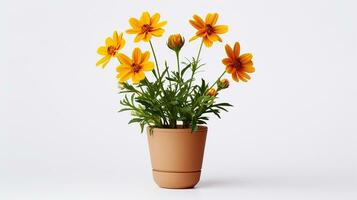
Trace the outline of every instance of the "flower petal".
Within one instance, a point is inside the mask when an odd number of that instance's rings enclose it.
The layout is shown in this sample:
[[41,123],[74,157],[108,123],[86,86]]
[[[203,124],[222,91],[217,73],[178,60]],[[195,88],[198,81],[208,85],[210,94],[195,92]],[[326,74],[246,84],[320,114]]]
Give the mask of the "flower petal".
[[144,39],[145,35],[145,33],[141,33],[137,34],[137,35],[134,40],[134,42],[139,42],[139,41]]
[[163,21],[159,23],[154,25],[153,26],[154,29],[160,28],[166,25],[167,23],[167,21]]
[[189,39],[189,43],[190,42],[198,38],[199,38],[199,37],[195,35],[196,36],[194,36]]
[[239,42],[235,42],[234,47],[234,54],[236,58],[238,58],[240,54],[240,46]]
[[202,29],[198,30],[195,34],[197,35],[195,36],[201,37],[205,36],[207,33],[208,32],[204,29]]
[[102,68],[105,68],[106,64],[110,61],[110,56],[108,55],[109,56],[105,56],[99,60],[96,64],[96,66],[102,65]]
[[164,31],[164,29],[160,28],[152,31],[150,31],[151,34],[157,37],[159,37],[163,35]]
[[141,30],[132,29],[128,29],[127,31],[126,29],[126,33],[131,34],[136,34],[141,32]]
[[211,13],[210,13],[209,12],[206,16],[205,20],[205,24],[211,24],[209,23],[212,15]]
[[124,82],[126,81],[133,76],[134,73],[131,71],[123,71],[123,72],[118,74],[117,77],[119,80],[119,82]]
[[120,40],[120,44],[119,45],[118,50],[122,49],[125,45],[126,41],[123,39],[118,39]]
[[235,71],[233,66],[229,65],[227,66],[226,67],[226,72],[229,73],[233,73],[231,72]]
[[243,70],[248,73],[252,73],[255,72],[255,68],[253,67],[244,67]]
[[246,79],[250,80],[251,78],[247,73],[240,71],[237,73]]
[[203,40],[204,43],[206,47],[211,47],[213,43],[208,37],[204,37]]
[[145,78],[145,75],[143,71],[141,69],[138,73],[134,73],[132,77],[133,83],[138,83]]
[[253,66],[253,62],[252,61],[248,61],[250,62],[242,63],[242,67],[252,67]]
[[216,34],[217,38],[218,36],[218,41],[221,42],[222,42],[222,40],[220,36]]
[[213,26],[215,25],[218,19],[218,14],[216,13],[211,13],[207,14],[205,21],[205,23],[210,25]]
[[150,62],[145,62],[141,64],[142,68],[142,70],[147,71],[152,71],[154,68],[154,63],[149,61]]
[[151,25],[153,25],[157,24],[160,19],[160,14],[159,13],[155,13],[151,18],[150,23],[151,21]]
[[103,46],[102,46],[98,48],[97,51],[98,54],[102,55],[106,56],[104,55],[108,55],[107,52],[107,48]]
[[222,40],[217,34],[213,33],[211,34],[207,34],[207,36],[209,39],[210,40],[213,42],[218,41],[222,42]]
[[141,63],[141,54],[142,54],[140,49],[139,48],[135,48],[132,53],[132,58],[134,62],[134,63],[139,64]]
[[117,77],[121,77],[123,73],[123,72],[132,71],[132,67],[124,64],[119,65],[116,69],[116,70],[119,74],[118,73]]
[[146,11],[147,12],[143,12],[141,16],[140,21],[142,24],[150,24],[150,14]]
[[223,60],[222,58],[222,63],[225,65],[232,65],[233,63],[232,59],[230,58],[224,58]]
[[235,73],[232,73],[232,79],[237,82],[239,82],[238,76],[237,72],[233,72]]
[[231,47],[227,44],[225,46],[225,50],[228,57],[234,60],[236,59],[236,58]]
[[253,56],[251,53],[247,53],[243,54],[240,56],[239,57],[240,62],[244,64],[245,63],[250,62]]
[[198,22],[193,20],[189,20],[189,22],[194,28],[199,29],[200,29],[204,28],[205,27],[201,25],[203,24],[198,23]]
[[144,34],[144,36],[143,41],[147,42],[151,40],[152,36],[151,32],[148,32]]
[[130,18],[129,21],[130,26],[131,25],[133,29],[138,30],[140,30],[142,25],[141,24],[139,20],[135,18]]
[[238,78],[244,82],[247,82],[247,80],[243,77],[241,73],[237,72]]
[[228,30],[228,26],[226,25],[219,25],[212,27],[214,28],[214,32],[218,34],[223,34],[227,32]]
[[213,15],[211,21],[211,25],[214,26],[215,25],[217,21],[219,16],[218,13],[213,13]]
[[107,47],[111,46],[115,46],[115,44],[112,38],[108,37],[106,39],[106,45]]
[[120,53],[118,54],[118,58],[120,62],[121,63],[126,65],[130,65],[128,66],[132,65],[133,62],[129,57],[122,53]]
[[144,53],[143,51],[141,58],[141,62],[139,63],[143,63],[149,60],[150,54],[150,52],[149,51],[145,51]]
[[118,43],[119,37],[117,31],[114,31],[113,34],[113,41],[116,46]]
[[198,23],[199,23],[201,27],[204,27],[205,25],[205,23],[202,19],[202,18],[197,15],[193,15],[194,20]]

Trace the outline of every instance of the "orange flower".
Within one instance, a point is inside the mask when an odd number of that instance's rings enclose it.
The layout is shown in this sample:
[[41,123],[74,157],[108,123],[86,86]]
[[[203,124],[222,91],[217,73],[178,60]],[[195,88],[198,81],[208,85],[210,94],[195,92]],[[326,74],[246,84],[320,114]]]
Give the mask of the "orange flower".
[[119,37],[118,34],[116,31],[114,31],[113,36],[113,38],[107,37],[105,43],[107,44],[104,46],[102,46],[98,48],[97,53],[103,56],[96,64],[98,67],[98,65],[102,65],[102,68],[106,68],[105,67],[111,59],[113,57],[117,56],[118,51],[124,47],[125,43],[125,41],[122,36],[123,36],[123,33],[120,33]]
[[167,21],[165,21],[159,22],[160,18],[160,14],[156,13],[155,13],[151,18],[149,13],[147,12],[143,12],[139,20],[135,18],[131,18],[130,17],[129,22],[132,27],[132,29],[128,29],[125,33],[132,34],[137,34],[137,35],[134,40],[134,42],[138,42],[142,40],[146,42],[150,41],[152,36],[160,37],[163,35],[164,31],[165,30],[161,28],[167,24]]
[[247,74],[255,72],[255,68],[253,66],[252,58],[252,54],[248,53],[247,53],[240,55],[240,46],[239,42],[235,42],[233,50],[228,44],[225,45],[225,49],[228,57],[223,59],[222,62],[226,67],[226,72],[232,74],[232,76],[233,80],[237,81],[238,83],[239,79],[245,82],[250,79],[250,76]]
[[213,42],[217,41],[222,42],[222,39],[217,35],[219,34],[223,34],[227,32],[228,30],[228,26],[226,25],[216,25],[216,23],[218,19],[218,14],[216,13],[208,13],[204,22],[202,18],[196,15],[192,16],[194,20],[189,20],[190,24],[195,28],[197,29],[196,35],[191,38],[190,41],[192,41],[200,37],[202,37],[204,43],[206,47],[208,47],[212,46]]
[[142,53],[140,49],[139,48],[135,48],[132,53],[132,59],[131,59],[127,56],[125,54],[119,53],[118,58],[121,64],[117,67],[117,71],[118,73],[117,77],[119,80],[119,82],[124,82],[128,80],[130,78],[132,78],[133,83],[138,83],[145,78],[145,74],[144,71],[152,71],[154,68],[154,63],[150,61],[149,62],[150,52],[146,51]]

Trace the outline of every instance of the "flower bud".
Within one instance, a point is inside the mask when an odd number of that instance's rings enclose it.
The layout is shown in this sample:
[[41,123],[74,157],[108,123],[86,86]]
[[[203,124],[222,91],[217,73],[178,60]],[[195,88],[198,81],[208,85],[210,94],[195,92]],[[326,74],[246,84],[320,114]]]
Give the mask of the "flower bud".
[[219,89],[225,89],[229,87],[229,80],[227,79],[222,79],[218,81],[217,84]]
[[212,88],[210,88],[207,92],[207,96],[211,96],[212,97],[217,95],[217,93],[216,89]]
[[171,35],[170,35],[167,42],[167,46],[171,49],[177,53],[178,53],[184,44],[185,42],[184,38],[179,34],[173,34]]

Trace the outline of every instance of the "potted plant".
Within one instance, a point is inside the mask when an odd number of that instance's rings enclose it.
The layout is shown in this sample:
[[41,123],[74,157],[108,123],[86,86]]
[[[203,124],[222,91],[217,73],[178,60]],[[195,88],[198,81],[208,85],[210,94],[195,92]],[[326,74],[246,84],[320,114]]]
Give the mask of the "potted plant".
[[[119,102],[122,106],[120,112],[125,111],[131,112],[132,118],[129,123],[139,123],[142,133],[147,125],[147,134],[154,180],[160,187],[169,188],[187,188],[194,187],[200,179],[207,129],[206,125],[210,113],[220,118],[220,112],[232,105],[224,102],[217,102],[219,93],[229,87],[229,80],[223,77],[226,73],[231,74],[232,79],[237,82],[247,82],[251,77],[247,74],[255,71],[250,53],[240,54],[240,44],[236,41],[233,46],[226,44],[225,49],[227,57],[222,60],[223,65],[222,72],[212,84],[203,79],[197,80],[198,71],[203,69],[205,64],[201,64],[201,54],[203,46],[209,48],[217,41],[222,42],[220,35],[228,32],[228,25],[217,25],[218,13],[209,13],[204,20],[195,14],[189,22],[197,31],[190,41],[200,39],[200,45],[196,56],[181,62],[180,51],[185,43],[185,39],[179,34],[169,35],[166,46],[176,54],[176,60],[172,63],[159,61],[152,43],[152,38],[161,37],[164,33],[163,27],[168,23],[160,20],[160,16],[157,12],[152,16],[147,12],[143,12],[139,19],[129,18],[130,29],[126,30],[126,34],[135,34],[134,42],[148,42],[151,52],[134,48],[130,56],[120,52],[126,44],[122,33],[113,32],[113,37],[106,38],[105,45],[98,48],[97,53],[103,56],[96,65],[104,68],[113,57],[117,58],[120,64],[116,67],[118,81],[123,99]],[[150,58],[152,52],[154,62]]]

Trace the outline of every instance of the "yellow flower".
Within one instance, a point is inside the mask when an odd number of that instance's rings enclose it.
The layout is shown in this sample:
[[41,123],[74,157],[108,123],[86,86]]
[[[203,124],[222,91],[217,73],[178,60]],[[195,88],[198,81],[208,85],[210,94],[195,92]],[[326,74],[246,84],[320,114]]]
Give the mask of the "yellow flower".
[[131,18],[130,17],[129,22],[132,27],[132,29],[128,29],[126,32],[129,34],[137,34],[134,40],[134,42],[138,42],[142,40],[146,42],[150,41],[152,36],[160,37],[164,34],[164,29],[161,28],[168,23],[165,21],[159,22],[160,18],[160,14],[156,13],[155,13],[151,18],[149,13],[147,12],[143,12],[140,18],[141,19]]
[[112,57],[117,56],[119,50],[123,48],[125,44],[125,41],[122,36],[123,36],[123,33],[120,33],[119,37],[118,34],[116,31],[114,31],[113,36],[113,38],[107,37],[105,43],[107,44],[104,46],[102,46],[98,48],[97,53],[103,56],[96,64],[96,66],[102,65],[102,68],[106,68],[105,67],[108,63]]
[[228,44],[225,47],[225,48],[228,58],[223,58],[222,62],[226,67],[226,72],[232,74],[232,76],[233,80],[237,81],[238,83],[239,79],[245,82],[250,79],[250,76],[247,74],[255,72],[255,68],[253,66],[252,58],[252,54],[248,53],[247,53],[240,55],[240,46],[239,42],[235,42],[233,50]]
[[217,95],[217,93],[216,89],[212,88],[210,88],[207,92],[207,96],[211,96],[212,97]]
[[217,35],[219,34],[223,34],[227,32],[228,30],[228,26],[226,25],[216,25],[216,23],[218,19],[218,14],[216,13],[208,13],[204,22],[202,18],[196,15],[192,16],[194,20],[189,20],[190,24],[195,28],[197,29],[196,35],[191,38],[190,41],[192,41],[200,37],[202,37],[204,43],[206,47],[208,47],[212,46],[213,42],[218,41],[222,42],[222,39]]
[[117,77],[119,80],[119,82],[124,82],[128,80],[130,78],[132,78],[133,83],[138,83],[145,78],[144,70],[145,71],[152,71],[154,68],[154,63],[150,61],[149,62],[150,52],[146,51],[142,53],[140,49],[139,48],[135,48],[132,53],[132,59],[125,55],[121,53],[118,54],[118,58],[121,64],[117,67],[117,71],[118,73]]
[[167,46],[171,49],[176,52],[180,51],[180,50],[184,44],[185,42],[184,38],[179,34],[174,34],[170,35],[168,39]]

